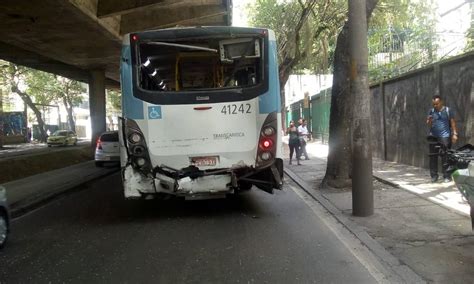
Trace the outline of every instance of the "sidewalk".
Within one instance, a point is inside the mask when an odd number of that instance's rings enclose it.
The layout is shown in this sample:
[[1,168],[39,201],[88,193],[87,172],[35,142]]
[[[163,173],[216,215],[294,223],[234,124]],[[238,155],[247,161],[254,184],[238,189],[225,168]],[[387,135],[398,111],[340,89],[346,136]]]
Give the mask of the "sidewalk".
[[[396,270],[403,270],[405,264],[428,282],[472,283],[474,276],[474,237],[469,216],[469,207],[455,188],[453,183],[445,184],[441,183],[431,184],[428,170],[374,159],[373,165],[374,181],[374,215],[367,217],[353,217],[352,212],[352,196],[351,189],[321,189],[320,185],[326,170],[327,145],[323,145],[317,142],[307,144],[307,151],[311,159],[301,161],[302,166],[288,164],[288,148],[285,144],[285,171],[290,178],[300,185],[350,230],[376,255],[384,259]],[[396,260],[391,259],[390,254],[394,256]]]
[[96,167],[94,161],[89,161],[59,169],[31,176],[2,184],[5,188],[7,193],[7,199],[11,212],[14,217],[22,214],[33,208],[37,207],[51,199],[78,186],[98,178],[112,173],[118,171],[118,167],[106,167],[100,168]]

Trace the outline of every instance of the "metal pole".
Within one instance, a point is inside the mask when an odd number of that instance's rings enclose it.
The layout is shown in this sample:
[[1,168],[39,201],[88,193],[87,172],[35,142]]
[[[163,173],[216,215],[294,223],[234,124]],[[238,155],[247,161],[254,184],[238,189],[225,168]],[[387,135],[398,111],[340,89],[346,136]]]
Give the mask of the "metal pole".
[[363,217],[373,215],[373,202],[372,162],[370,124],[370,96],[368,80],[368,57],[367,34],[366,0],[348,0],[349,4],[349,16],[350,74],[351,94],[353,110],[353,116],[351,133],[352,139],[352,191],[353,215]]

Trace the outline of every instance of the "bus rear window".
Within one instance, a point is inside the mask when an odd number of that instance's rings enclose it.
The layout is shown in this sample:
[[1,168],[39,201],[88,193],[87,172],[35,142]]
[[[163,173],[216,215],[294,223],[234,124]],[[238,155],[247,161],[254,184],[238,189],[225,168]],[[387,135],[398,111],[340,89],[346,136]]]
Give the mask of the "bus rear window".
[[254,87],[263,81],[262,40],[258,37],[243,37],[245,38],[221,39],[200,39],[180,41],[160,41],[162,40],[140,42],[138,46],[138,84],[143,90],[173,92],[213,89]]

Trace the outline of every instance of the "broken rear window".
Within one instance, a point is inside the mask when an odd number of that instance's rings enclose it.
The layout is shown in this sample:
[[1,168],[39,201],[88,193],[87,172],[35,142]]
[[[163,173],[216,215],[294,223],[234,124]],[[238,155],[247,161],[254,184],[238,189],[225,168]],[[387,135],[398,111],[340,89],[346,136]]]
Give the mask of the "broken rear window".
[[262,40],[258,37],[242,37],[244,38],[220,39],[190,39],[183,41],[153,41],[141,42],[138,47],[138,83],[143,90],[174,92],[212,89],[233,88],[244,88],[259,85],[263,79],[263,66],[261,58],[262,50]]

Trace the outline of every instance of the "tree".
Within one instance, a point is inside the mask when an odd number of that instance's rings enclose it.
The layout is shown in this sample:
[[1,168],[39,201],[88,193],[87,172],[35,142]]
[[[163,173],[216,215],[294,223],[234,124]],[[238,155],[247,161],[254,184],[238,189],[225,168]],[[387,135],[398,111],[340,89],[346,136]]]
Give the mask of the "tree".
[[121,109],[121,93],[115,90],[112,90],[108,89],[106,95],[107,117],[109,125],[108,128],[111,129],[113,128],[113,120],[112,118],[114,114],[120,113]]
[[[327,167],[326,173],[322,184],[334,187],[346,187],[351,185],[351,181],[352,163],[350,158],[352,150],[351,145],[351,127],[352,107],[350,92],[350,79],[349,44],[348,24],[347,20],[338,36],[337,41],[334,58],[334,70],[330,116],[329,139],[329,149]],[[367,0],[366,10],[367,18],[370,19],[372,12],[377,4],[378,0]]]
[[82,98],[81,94],[84,93],[85,89],[82,84],[78,81],[73,80],[58,76],[56,78],[58,86],[57,91],[57,98],[61,100],[68,113],[68,121],[70,130],[76,131],[74,115],[73,114],[73,107],[77,106],[82,102]]
[[278,45],[279,73],[282,107],[283,109],[285,100],[284,87],[292,71],[301,72],[305,69],[324,71],[328,70],[329,66],[327,58],[330,51],[330,43],[334,40],[332,36],[344,20],[346,8],[343,0],[329,0],[323,1],[309,0],[305,1],[301,0],[291,0],[287,1],[271,0],[257,0],[256,3],[249,8],[251,25],[256,26],[266,27],[275,31]]
[[31,69],[13,64],[14,63],[3,62],[2,67],[0,71],[0,79],[4,85],[9,86],[10,90],[14,93],[18,94],[23,101],[34,113],[38,123],[38,127],[40,134],[40,141],[45,142],[47,137],[45,128],[45,124],[41,113],[38,109],[35,104],[34,97],[26,90],[22,86],[25,82],[27,77],[31,71]]
[[26,82],[28,87],[28,91],[35,97],[38,103],[47,104],[53,100],[63,104],[68,114],[68,124],[70,130],[75,131],[75,122],[73,112],[73,107],[79,105],[82,101],[81,95],[85,90],[80,82],[69,79],[49,73],[37,70],[31,70],[26,77]]
[[[371,24],[369,28],[369,46],[371,61],[369,73],[371,81],[374,82],[398,75],[431,63],[437,59],[436,49],[437,41],[435,11],[433,0],[420,0],[416,1],[408,0],[381,0],[374,11],[371,20]],[[383,55],[382,58],[376,56]]]

